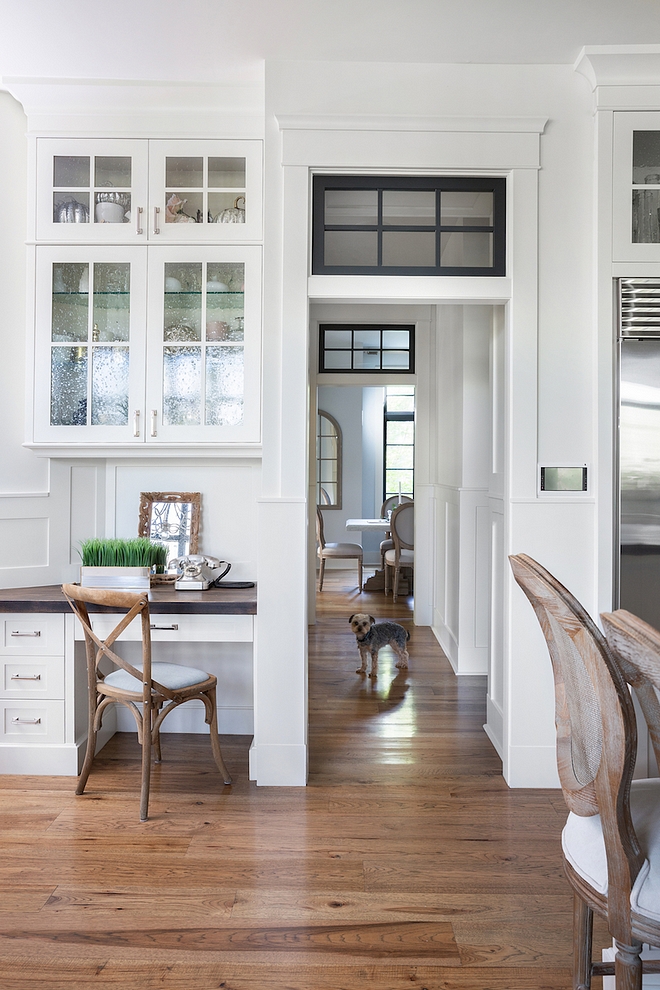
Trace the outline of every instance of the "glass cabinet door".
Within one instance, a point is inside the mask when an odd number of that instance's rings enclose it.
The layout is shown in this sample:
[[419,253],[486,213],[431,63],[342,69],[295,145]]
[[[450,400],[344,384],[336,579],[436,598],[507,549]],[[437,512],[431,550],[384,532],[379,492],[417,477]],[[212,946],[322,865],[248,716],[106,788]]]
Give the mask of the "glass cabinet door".
[[234,242],[261,238],[261,141],[183,141],[177,142],[149,141],[150,172],[150,197],[149,240],[155,239],[197,242],[201,241]]
[[139,243],[146,240],[147,178],[147,142],[114,140],[60,140],[43,138],[37,141],[37,238],[43,239],[92,243],[124,242]]
[[35,436],[36,440],[65,442],[74,438],[107,443],[144,442],[143,410],[145,293],[145,259],[142,250],[90,249],[42,248],[37,258],[37,349],[35,407]]
[[260,349],[260,248],[199,248],[150,249],[149,295],[151,300],[159,300],[149,317],[147,410],[149,421],[148,442],[208,441],[231,441],[258,442],[260,437],[259,367]]
[[656,112],[631,113],[618,111],[614,116],[613,216],[613,260],[617,262],[638,261],[660,262],[660,114]]

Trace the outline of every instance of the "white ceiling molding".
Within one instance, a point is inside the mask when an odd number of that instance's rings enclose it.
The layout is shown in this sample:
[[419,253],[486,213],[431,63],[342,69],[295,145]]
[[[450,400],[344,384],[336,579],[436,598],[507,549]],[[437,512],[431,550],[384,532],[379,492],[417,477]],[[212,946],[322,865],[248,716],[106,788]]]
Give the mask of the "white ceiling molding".
[[623,45],[619,46],[587,46],[583,48],[573,68],[588,80],[594,93],[596,110],[660,110],[660,45]]
[[280,130],[353,130],[384,131],[497,132],[543,133],[547,120],[543,117],[470,117],[448,116],[357,115],[277,115]]

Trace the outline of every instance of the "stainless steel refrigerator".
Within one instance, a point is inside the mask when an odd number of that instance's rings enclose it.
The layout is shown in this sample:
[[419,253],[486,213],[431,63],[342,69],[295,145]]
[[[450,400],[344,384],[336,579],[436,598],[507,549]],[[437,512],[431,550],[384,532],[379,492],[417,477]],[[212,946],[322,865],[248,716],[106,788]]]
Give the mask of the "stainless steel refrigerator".
[[619,346],[620,354],[618,454],[619,476],[619,604],[660,630],[660,279],[619,279],[620,319]]

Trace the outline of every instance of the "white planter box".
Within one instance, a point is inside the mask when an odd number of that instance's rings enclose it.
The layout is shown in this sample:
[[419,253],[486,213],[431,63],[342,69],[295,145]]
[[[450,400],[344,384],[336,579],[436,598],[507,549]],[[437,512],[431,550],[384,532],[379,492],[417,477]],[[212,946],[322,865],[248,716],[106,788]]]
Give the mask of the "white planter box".
[[145,567],[81,566],[81,586],[86,587],[91,587],[111,590],[142,591],[148,591],[150,587],[150,567]]

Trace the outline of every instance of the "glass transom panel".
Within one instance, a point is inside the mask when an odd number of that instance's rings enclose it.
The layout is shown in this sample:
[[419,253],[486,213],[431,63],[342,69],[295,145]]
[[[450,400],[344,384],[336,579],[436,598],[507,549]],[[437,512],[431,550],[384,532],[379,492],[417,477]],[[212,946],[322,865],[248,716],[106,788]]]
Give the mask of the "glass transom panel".
[[414,326],[387,327],[370,325],[349,327],[328,325],[321,325],[319,341],[319,372],[364,372],[395,371],[405,373],[414,372]]

